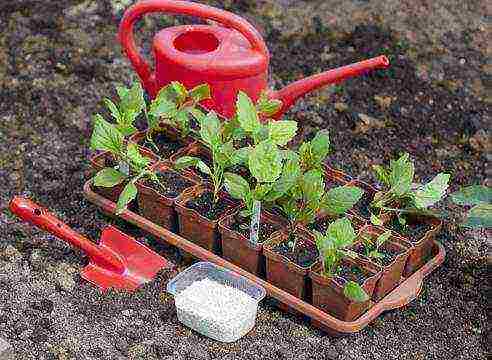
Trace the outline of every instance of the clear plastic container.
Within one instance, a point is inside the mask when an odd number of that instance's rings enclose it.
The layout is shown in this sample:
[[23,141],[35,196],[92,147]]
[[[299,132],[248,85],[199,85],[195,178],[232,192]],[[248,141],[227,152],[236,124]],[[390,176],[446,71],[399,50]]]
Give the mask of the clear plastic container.
[[[185,270],[169,281],[167,285],[167,292],[174,295],[178,320],[185,325],[206,336],[222,342],[234,342],[249,332],[254,326],[257,312],[258,304],[266,295],[265,289],[244,277],[238,274],[209,262],[198,262]],[[223,285],[241,291],[243,295],[236,292],[236,298],[220,299],[225,305],[221,307],[219,311],[213,311],[212,305],[207,305],[207,301],[200,302],[199,293],[197,298],[192,298],[184,291],[193,284],[199,282],[203,284],[209,281],[217,283],[219,287]],[[247,301],[242,303],[235,301],[240,298]],[[207,306],[210,306],[210,314],[207,313]],[[248,301],[243,294],[247,295]],[[229,300],[231,305],[227,306]],[[193,306],[197,308],[195,312]]]

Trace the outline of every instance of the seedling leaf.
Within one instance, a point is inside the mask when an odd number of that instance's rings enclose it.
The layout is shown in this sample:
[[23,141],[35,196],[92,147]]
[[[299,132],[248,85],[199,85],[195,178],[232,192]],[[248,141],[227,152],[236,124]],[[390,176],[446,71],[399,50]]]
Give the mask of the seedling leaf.
[[345,217],[345,218],[338,219],[333,222],[329,224],[327,231],[327,235],[330,240],[335,244],[336,248],[343,248],[352,244],[356,237],[355,232],[349,219]]
[[277,147],[273,142],[266,140],[254,147],[249,156],[249,169],[258,182],[275,182],[279,177],[282,170],[282,158],[280,152]]
[[335,215],[342,214],[351,208],[359,201],[362,196],[363,192],[360,188],[353,186],[342,186],[333,188],[326,192],[323,198],[322,203],[322,210]]
[[115,155],[119,153],[122,149],[123,145],[123,135],[116,129],[114,125],[107,122],[101,115],[97,114],[94,117],[94,129],[91,138],[91,149],[96,150],[108,151]]
[[246,132],[255,133],[261,126],[256,109],[253,103],[249,97],[244,92],[240,91],[237,98],[236,104],[238,120],[241,126]]
[[276,144],[282,146],[286,145],[295,135],[297,131],[297,122],[293,121],[289,121],[285,120],[286,121],[272,121],[268,123],[269,138]]
[[247,181],[239,175],[230,172],[226,172],[224,175],[225,186],[227,191],[233,198],[242,200],[246,198],[246,197],[250,192],[250,187]]
[[397,161],[391,161],[391,172],[389,178],[389,183],[391,187],[390,191],[396,196],[399,197],[409,192],[410,191],[414,175],[414,167],[413,163],[410,159],[408,153],[404,153]]
[[360,285],[353,281],[349,281],[345,284],[343,292],[346,297],[351,300],[357,302],[364,302],[369,300],[369,296],[368,295]]
[[206,99],[210,99],[211,98],[211,94],[210,87],[208,84],[202,84],[197,86],[190,90],[189,95],[195,102],[199,102]]
[[94,178],[93,181],[94,186],[99,187],[107,187],[111,188],[119,184],[125,180],[127,176],[124,174],[113,168],[104,168],[97,173]]
[[450,195],[452,200],[455,204],[464,206],[469,205],[477,205],[481,203],[492,203],[492,188],[487,186],[479,185],[473,185],[461,189],[460,191],[455,192]]
[[440,200],[444,195],[448,187],[448,183],[450,178],[450,174],[440,173],[433,179],[428,183],[424,185],[413,193],[415,205],[418,209],[425,209],[433,205]]
[[133,200],[134,200],[137,194],[137,188],[133,182],[129,182],[124,188],[119,197],[117,202],[116,211],[116,215],[118,215],[122,213],[126,208],[129,203]]
[[487,229],[492,228],[492,204],[486,204],[483,203],[476,205],[468,212],[467,217],[467,221],[463,226],[473,228],[485,228]]

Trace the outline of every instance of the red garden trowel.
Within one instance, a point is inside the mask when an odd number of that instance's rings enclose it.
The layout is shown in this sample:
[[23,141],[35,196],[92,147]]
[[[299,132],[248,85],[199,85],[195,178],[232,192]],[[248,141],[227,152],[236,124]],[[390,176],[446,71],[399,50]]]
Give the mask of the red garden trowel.
[[171,263],[134,239],[111,226],[107,226],[103,231],[99,244],[95,244],[63,223],[52,214],[28,199],[20,197],[14,197],[10,204],[11,211],[22,219],[34,225],[51,233],[61,239],[84,251],[89,256],[89,264],[81,271],[81,276],[104,291],[109,288],[122,289],[132,291],[136,290],[139,286],[152,280],[156,273],[162,269],[172,267]]

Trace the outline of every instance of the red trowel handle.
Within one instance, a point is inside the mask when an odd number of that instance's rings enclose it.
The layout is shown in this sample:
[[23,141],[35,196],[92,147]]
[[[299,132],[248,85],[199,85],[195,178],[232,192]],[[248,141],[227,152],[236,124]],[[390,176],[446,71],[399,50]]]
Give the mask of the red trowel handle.
[[28,199],[16,196],[10,203],[10,210],[22,219],[52,234],[61,239],[82,250],[88,255],[91,260],[96,261],[100,264],[108,266],[111,269],[120,272],[123,268],[121,263],[118,259],[103,251],[96,245],[86,238],[72,229],[61,221],[47,210]]

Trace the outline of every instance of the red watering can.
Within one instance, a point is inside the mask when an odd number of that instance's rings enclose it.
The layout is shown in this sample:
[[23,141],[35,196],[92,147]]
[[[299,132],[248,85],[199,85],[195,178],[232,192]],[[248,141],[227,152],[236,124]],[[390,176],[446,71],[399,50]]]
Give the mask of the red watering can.
[[[212,99],[202,102],[205,107],[215,111],[227,118],[233,117],[235,110],[235,102],[239,89],[245,92],[256,102],[261,92],[267,89],[268,68],[270,55],[262,37],[252,25],[241,17],[229,12],[201,4],[175,0],[145,0],[137,3],[126,11],[120,25],[119,37],[124,50],[135,69],[149,95],[153,98],[162,87],[173,81],[179,81],[189,88],[204,83],[210,84]],[[296,100],[311,91],[326,85],[339,82],[347,78],[359,75],[374,69],[387,67],[390,61],[384,56],[380,56],[332,70],[297,81],[278,91],[268,91],[269,96],[283,101],[283,107],[276,115],[277,119],[294,104]],[[157,33],[153,42],[153,50],[155,58],[155,73],[152,72],[148,64],[137,51],[133,36],[133,24],[145,14],[157,12],[186,15],[213,20],[220,25],[188,25],[166,28]]]

